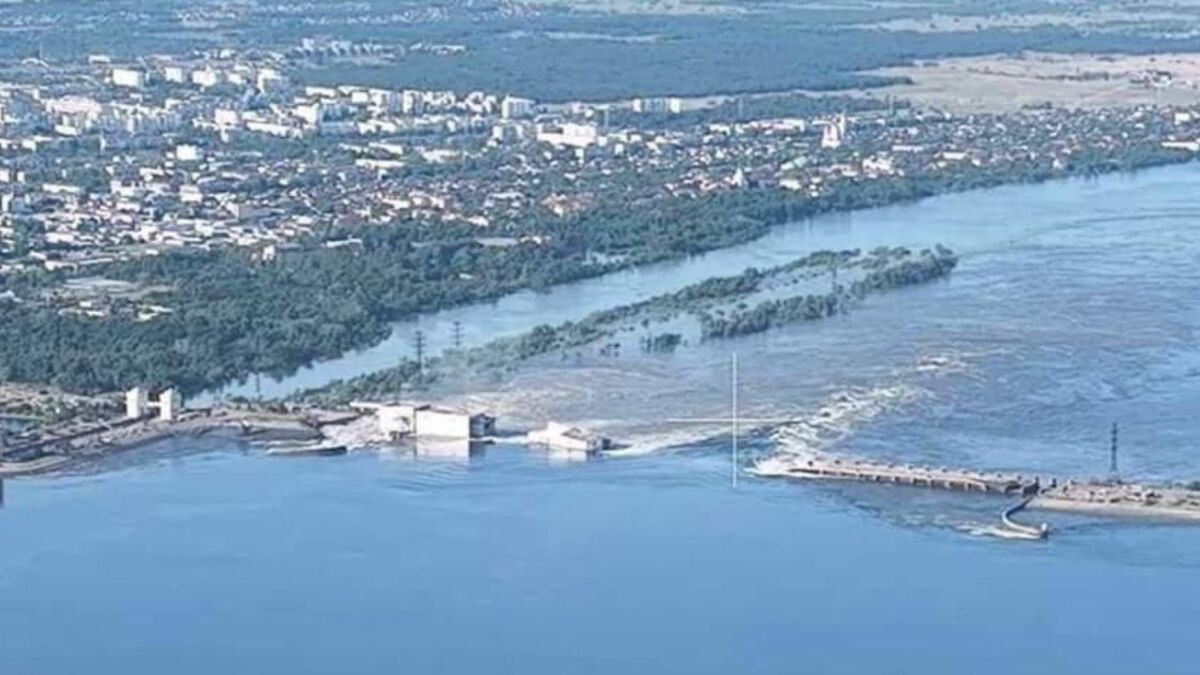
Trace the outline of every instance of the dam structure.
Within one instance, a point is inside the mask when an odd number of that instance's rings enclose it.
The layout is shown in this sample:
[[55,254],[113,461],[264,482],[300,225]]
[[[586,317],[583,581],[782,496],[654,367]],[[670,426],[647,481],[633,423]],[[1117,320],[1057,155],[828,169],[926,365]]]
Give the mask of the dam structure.
[[1000,536],[1017,539],[1045,539],[1051,530],[1045,522],[1034,527],[1016,522],[1012,517],[1030,505],[1043,488],[1042,479],[1017,474],[968,470],[839,458],[822,455],[800,457],[777,456],[761,460],[748,472],[759,477],[816,480],[838,480],[890,484],[1002,496],[1018,496],[1020,500],[1000,512]]
[[178,408],[178,399],[168,395],[150,407],[145,396],[138,392],[129,396],[129,409],[124,417],[85,423],[69,423],[37,429],[0,447],[0,478],[15,477],[57,471],[78,463],[180,436],[201,437],[221,433],[246,440],[259,441],[317,441],[323,439],[323,427],[345,424],[358,418],[359,414],[353,411],[301,410],[285,412],[254,408],[214,408],[194,410]]
[[1017,474],[989,473],[960,469],[939,468],[907,464],[895,464],[862,460],[849,460],[820,456],[805,458],[770,458],[758,463],[751,471],[755,476],[770,477],[810,478],[832,480],[850,480],[878,483],[890,483],[961,491],[1029,496],[1037,494],[1041,491],[1041,479]]

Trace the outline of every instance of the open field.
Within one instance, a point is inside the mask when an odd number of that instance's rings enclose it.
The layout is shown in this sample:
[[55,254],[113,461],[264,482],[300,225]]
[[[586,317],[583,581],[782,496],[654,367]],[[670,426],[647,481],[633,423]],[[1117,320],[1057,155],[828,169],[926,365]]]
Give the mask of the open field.
[[723,0],[534,0],[530,5],[541,5],[585,13],[620,15],[673,15],[677,16],[692,15],[738,15],[752,11],[752,7],[743,6],[737,2],[727,2]]
[[[1195,30],[1181,31],[1179,25],[1195,21],[1195,15],[1187,12],[1158,9],[1133,10],[1114,7],[1098,7],[1094,9],[1065,12],[1055,12],[979,14],[954,14],[934,13],[930,15],[897,18],[868,23],[854,24],[854,28],[900,32],[941,33],[971,32],[1002,29],[1031,29],[1048,26],[1071,27],[1091,32],[1156,34],[1161,33],[1177,37],[1194,34]],[[1161,30],[1161,26],[1176,23],[1171,33]]]
[[0,417],[41,422],[77,418],[90,420],[108,414],[117,409],[117,398],[110,396],[84,396],[71,394],[50,386],[40,386],[0,381]]
[[1025,53],[1018,56],[1009,55],[947,59],[876,70],[874,74],[911,78],[912,84],[900,84],[872,90],[871,96],[893,96],[910,101],[918,107],[940,109],[958,113],[1008,111],[1028,106],[1049,105],[1070,108],[1094,108],[1148,104],[1185,105],[1200,103],[1200,53],[1186,53],[1151,55],[1074,55]]

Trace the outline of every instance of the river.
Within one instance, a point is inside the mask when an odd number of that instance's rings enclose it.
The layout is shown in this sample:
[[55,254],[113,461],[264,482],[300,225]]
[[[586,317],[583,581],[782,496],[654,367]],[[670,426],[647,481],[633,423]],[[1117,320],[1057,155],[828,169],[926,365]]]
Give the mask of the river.
[[[341,458],[275,458],[230,441],[179,441],[138,450],[67,476],[6,482],[0,534],[0,673],[656,672],[722,673],[995,672],[1194,672],[1189,645],[1200,616],[1200,528],[1031,513],[1056,528],[1048,542],[1012,542],[988,536],[1006,501],[880,486],[787,484],[743,477],[732,488],[728,443],[718,423],[671,420],[728,415],[730,351],[740,354],[742,414],[792,420],[747,440],[746,457],[809,450],[1060,475],[1105,475],[1109,425],[1121,423],[1120,471],[1133,479],[1188,480],[1199,477],[1200,298],[1200,166],[1186,165],[1094,180],[1002,188],[796,223],[750,244],[696,258],[437,314],[418,323],[442,347],[458,319],[472,344],[654,295],[705,277],[784,262],[818,248],[948,245],[962,256],[949,280],[872,297],[847,315],[745,338],[686,346],[674,354],[545,358],[498,380],[465,372],[443,384],[445,396],[497,410],[502,424],[525,425],[556,418],[602,427],[631,445],[613,456],[578,464],[500,443],[470,457],[363,449]],[[388,365],[416,324],[402,324],[388,344],[311,368],[263,389],[267,396]]]
[[[1082,200],[1089,200],[1106,186],[1130,184],[1129,176],[1117,176],[1094,182],[1079,180],[948,195],[917,203],[863,211],[827,215],[775,228],[770,234],[754,241],[686,259],[641,267],[540,291],[526,291],[508,295],[497,301],[464,306],[394,323],[389,337],[374,346],[302,368],[292,375],[278,379],[266,375],[220,389],[224,395],[275,398],[322,385],[334,379],[345,379],[397,365],[401,359],[413,357],[417,330],[422,332],[429,357],[453,346],[456,322],[461,324],[461,346],[476,347],[495,339],[522,333],[539,324],[560,324],[617,305],[644,300],[717,275],[736,274],[751,266],[764,268],[789,262],[819,249],[871,248],[882,245],[922,246],[937,241],[965,254],[986,249],[1058,226]],[[1034,198],[1048,212],[1042,215],[1010,203],[1014,199]],[[1119,213],[1122,206],[1118,198],[1097,210],[1097,217]],[[212,390],[196,398],[197,403],[207,403],[218,393]],[[1161,172],[1151,172],[1141,180],[1157,180]]]

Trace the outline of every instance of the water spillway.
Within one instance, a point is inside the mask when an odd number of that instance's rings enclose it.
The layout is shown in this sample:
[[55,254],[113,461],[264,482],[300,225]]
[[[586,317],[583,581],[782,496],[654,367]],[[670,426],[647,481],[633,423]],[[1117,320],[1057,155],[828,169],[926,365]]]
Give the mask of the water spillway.
[[855,480],[865,482],[888,483],[971,492],[1031,495],[1039,490],[1039,479],[1025,477],[1019,474],[987,473],[961,469],[940,468],[903,464],[895,464],[858,460],[846,460],[819,456],[808,458],[772,458],[759,463],[752,471],[756,476],[777,477]]
[[1049,533],[1049,525],[1028,526],[1012,520],[1012,516],[1026,508],[1041,491],[1041,480],[1017,474],[991,473],[960,469],[844,459],[822,456],[808,457],[774,457],[758,463],[750,472],[761,477],[818,480],[848,480],[873,483],[883,483],[966,492],[1001,495],[1020,494],[1021,500],[1000,513],[1003,529],[997,531],[998,536],[1022,539],[1044,539]]

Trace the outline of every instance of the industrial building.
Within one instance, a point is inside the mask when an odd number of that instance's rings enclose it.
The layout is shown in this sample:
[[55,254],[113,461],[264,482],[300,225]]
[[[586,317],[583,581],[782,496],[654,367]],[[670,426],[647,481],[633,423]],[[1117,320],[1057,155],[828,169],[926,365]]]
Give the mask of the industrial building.
[[602,139],[596,125],[580,123],[539,124],[536,137],[538,141],[550,144],[559,147],[584,148],[600,143]]
[[535,112],[536,102],[530,99],[508,96],[501,101],[500,109],[502,118],[511,120],[529,117]]
[[156,398],[152,398],[148,389],[140,387],[134,387],[126,392],[126,418],[131,419],[140,419],[149,415],[152,411],[157,410],[159,419],[165,421],[174,421],[183,408],[183,402],[182,395],[175,389],[171,388],[161,391]]
[[839,114],[831,121],[822,122],[823,127],[821,143],[821,147],[827,149],[836,149],[841,147],[846,140],[849,129],[849,122],[846,114]]
[[553,449],[575,452],[590,453],[602,451],[611,448],[611,440],[593,431],[550,421],[544,429],[532,431],[526,436],[529,443],[543,445]]
[[140,89],[145,87],[147,82],[146,74],[143,71],[129,68],[114,68],[111,73],[111,80],[113,85],[121,87]]
[[463,439],[481,439],[495,434],[495,418],[490,415],[440,407],[424,404],[355,402],[351,404],[357,410],[374,413],[381,434],[390,439],[409,437],[421,437]]

